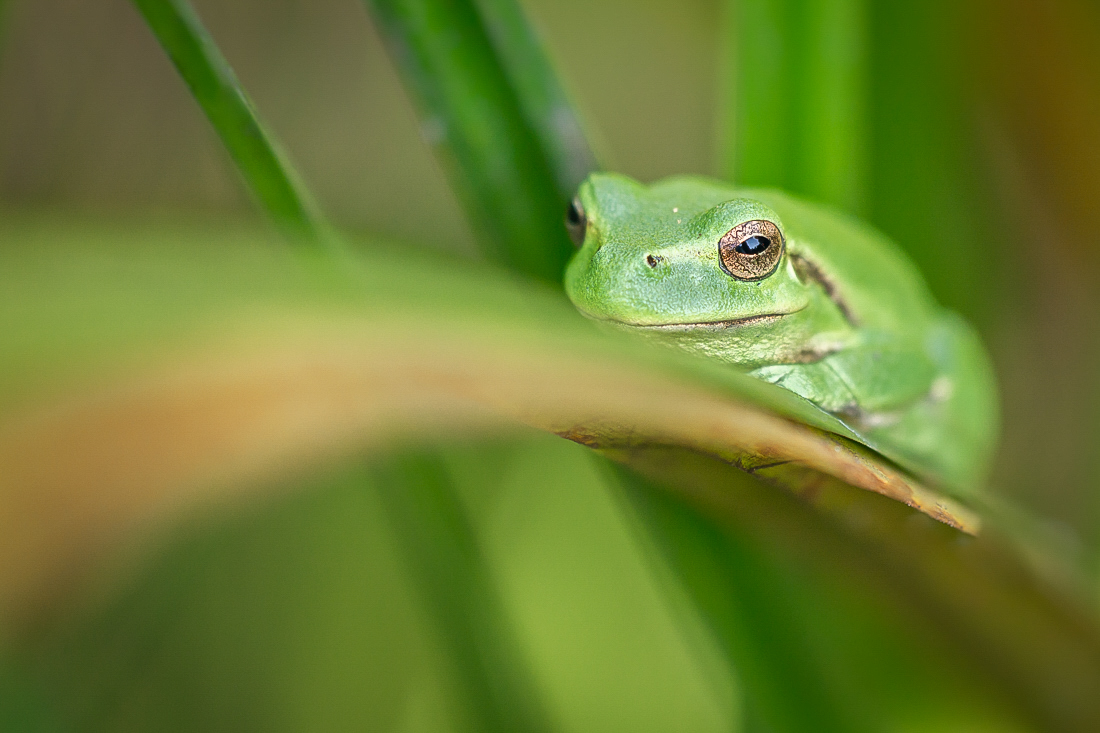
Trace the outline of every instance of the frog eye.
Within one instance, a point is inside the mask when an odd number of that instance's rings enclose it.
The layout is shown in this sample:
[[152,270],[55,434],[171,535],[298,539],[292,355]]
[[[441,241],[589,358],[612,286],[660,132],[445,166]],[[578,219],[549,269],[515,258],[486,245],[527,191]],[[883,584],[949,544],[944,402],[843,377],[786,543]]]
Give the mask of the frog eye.
[[567,208],[565,220],[566,227],[573,242],[578,248],[582,246],[585,238],[587,227],[587,218],[579,198],[574,198]]
[[760,280],[769,276],[775,271],[782,256],[784,248],[784,238],[777,225],[767,220],[752,220],[734,227],[721,238],[718,244],[720,260],[724,271],[736,279],[750,281]]

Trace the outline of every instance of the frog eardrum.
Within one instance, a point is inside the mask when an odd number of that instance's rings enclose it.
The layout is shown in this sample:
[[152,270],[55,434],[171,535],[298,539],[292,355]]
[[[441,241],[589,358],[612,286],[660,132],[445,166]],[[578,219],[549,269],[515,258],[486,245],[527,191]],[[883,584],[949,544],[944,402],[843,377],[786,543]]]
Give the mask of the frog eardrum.
[[782,256],[784,248],[784,238],[777,225],[767,220],[753,220],[741,224],[727,232],[719,241],[718,246],[722,269],[731,276],[739,280],[752,281],[764,279],[774,272]]

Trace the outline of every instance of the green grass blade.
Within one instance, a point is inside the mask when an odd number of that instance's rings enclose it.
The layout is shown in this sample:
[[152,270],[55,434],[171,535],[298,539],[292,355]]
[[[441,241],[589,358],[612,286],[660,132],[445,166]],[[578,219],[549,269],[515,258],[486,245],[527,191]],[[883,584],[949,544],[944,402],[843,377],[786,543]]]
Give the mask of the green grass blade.
[[807,651],[811,644],[793,611],[794,605],[775,571],[746,537],[722,531],[717,523],[701,516],[674,495],[647,482],[628,470],[617,468],[612,471],[634,511],[656,543],[668,565],[712,631],[744,686],[746,701],[774,733],[809,731],[853,733],[862,729],[858,717],[828,694],[829,669]]
[[747,185],[762,182],[781,185],[787,181],[791,148],[792,102],[789,88],[790,40],[787,36],[786,0],[725,0],[722,7],[721,84],[719,97],[720,123],[718,127],[721,172],[728,180]]
[[2,50],[7,28],[8,15],[10,11],[11,4],[10,0],[0,0],[0,48]]
[[535,32],[516,0],[476,0],[491,41],[511,82],[529,124],[537,135],[551,165],[558,184],[558,193],[562,201],[569,201],[585,177],[598,167],[581,122]]
[[485,732],[526,731],[537,733],[550,731],[531,672],[523,659],[501,599],[490,575],[472,522],[439,455],[425,450],[396,455],[372,467],[373,481],[410,569],[410,574],[445,646],[473,719],[472,729]]
[[187,0],[132,0],[139,10],[215,129],[261,207],[282,230],[298,239],[326,240],[326,232],[312,200],[281,147],[259,118],[253,105],[224,57]]
[[[1056,598],[1059,593],[1021,572],[997,542],[986,537],[963,543],[935,523],[913,522],[900,505],[869,494],[827,500],[835,509],[832,521],[769,486],[700,456],[668,452],[632,464],[652,485],[641,482],[643,511],[666,559],[711,627],[732,662],[759,676],[746,686],[750,706],[774,730],[816,730],[839,724],[842,730],[895,729],[899,719],[921,719],[924,730],[973,729],[957,720],[970,718],[989,730],[1091,730],[1100,724],[1100,708],[1080,691],[1099,682],[1100,636],[1083,628],[1093,625],[1092,614]],[[763,654],[794,654],[799,668],[790,680],[797,694],[802,683],[827,687],[829,700],[811,697],[813,725],[781,706],[802,704],[796,696],[782,697],[790,660],[764,660],[772,668],[760,664]],[[794,622],[790,639],[775,640],[766,615],[772,611],[772,598],[753,598],[751,593],[777,591],[783,622]],[[813,656],[824,659],[825,676],[815,674]],[[1038,668],[1052,657],[1060,659],[1054,667]],[[747,568],[725,567],[726,563],[747,561]],[[836,488],[822,483],[818,488],[829,494]],[[661,495],[671,490],[679,502]],[[975,700],[993,692],[975,708]]]
[[485,256],[524,274],[560,285],[561,275],[572,248],[562,223],[564,206],[554,171],[496,54],[472,0],[364,0],[379,25],[409,89],[421,111],[424,135],[440,152],[451,181],[480,237]]
[[859,213],[865,208],[866,180],[868,15],[867,0],[727,0],[725,7],[724,83],[722,89],[721,168],[725,176],[743,185],[779,187]]

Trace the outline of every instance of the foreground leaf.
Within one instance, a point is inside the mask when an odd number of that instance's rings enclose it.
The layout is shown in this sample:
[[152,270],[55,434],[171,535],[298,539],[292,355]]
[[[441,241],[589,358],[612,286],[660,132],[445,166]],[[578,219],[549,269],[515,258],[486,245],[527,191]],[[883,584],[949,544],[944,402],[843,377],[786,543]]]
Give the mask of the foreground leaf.
[[[137,530],[162,525],[185,508],[262,493],[273,479],[400,436],[493,430],[519,421],[586,442],[671,488],[722,527],[728,524],[764,546],[780,546],[847,566],[869,592],[910,608],[1041,719],[1060,723],[1100,721],[1100,641],[1090,615],[1030,573],[989,539],[962,543],[950,528],[911,530],[910,511],[873,493],[899,498],[956,524],[974,521],[966,506],[937,496],[869,451],[828,430],[828,421],[785,391],[674,352],[596,330],[554,292],[483,269],[438,268],[436,259],[366,251],[361,260],[305,262],[250,234],[180,233],[173,238],[138,232],[9,225],[0,264],[0,409],[0,606],[7,629],[61,595],[89,564]],[[804,503],[765,487],[747,494],[725,479],[733,463],[799,493]]]
[[[908,502],[966,527],[977,521],[963,505],[936,496],[859,446],[827,432],[829,420],[790,393],[700,360],[596,331],[562,297],[474,269],[438,271],[434,258],[398,258],[374,251],[360,262],[301,261],[247,235],[168,238],[142,248],[120,247],[108,230],[97,240],[90,230],[52,231],[48,240],[80,239],[79,248],[46,247],[40,230],[7,230],[2,266],[0,404],[4,412],[0,453],[6,510],[0,517],[0,545],[10,560],[0,563],[5,597],[36,576],[40,581],[86,553],[84,532],[108,537],[134,520],[227,485],[241,489],[290,464],[304,463],[413,426],[521,421],[627,457],[652,445],[690,445],[782,482],[813,488],[805,474],[825,473]],[[156,242],[154,232],[131,236]]]

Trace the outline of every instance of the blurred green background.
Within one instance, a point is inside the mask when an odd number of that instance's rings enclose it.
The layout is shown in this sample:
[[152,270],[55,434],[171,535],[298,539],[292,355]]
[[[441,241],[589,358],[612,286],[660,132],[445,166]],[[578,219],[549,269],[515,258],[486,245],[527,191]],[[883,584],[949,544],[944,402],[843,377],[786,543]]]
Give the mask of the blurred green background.
[[[976,322],[992,351],[1001,381],[1005,433],[994,479],[996,489],[1041,515],[1093,578],[1100,574],[1100,9],[1080,0],[984,0],[904,2],[868,1],[863,155],[867,182],[855,208],[906,247],[942,302]],[[11,691],[0,707],[13,729],[343,730],[462,730],[462,704],[362,466],[349,465],[314,480],[312,490],[228,517],[199,517],[118,596],[51,621],[3,672]],[[463,483],[518,636],[560,730],[734,730],[742,719],[737,677],[710,653],[695,620],[669,586],[623,504],[581,448],[550,438],[526,434],[501,444],[452,447],[446,455]],[[0,5],[0,216],[12,219],[41,215],[155,221],[259,219],[247,193],[207,121],[131,4],[123,0],[12,0]],[[351,0],[196,0],[195,6],[329,216],[343,226],[405,245],[475,256],[471,229],[418,128],[418,120],[362,4]],[[676,173],[724,174],[730,152],[722,134],[732,114],[770,115],[771,109],[729,111],[720,102],[730,81],[729,8],[717,0],[529,0],[523,2],[590,128],[593,143],[607,166],[646,181]],[[767,38],[739,38],[767,56]],[[914,717],[910,730],[937,729]]]

